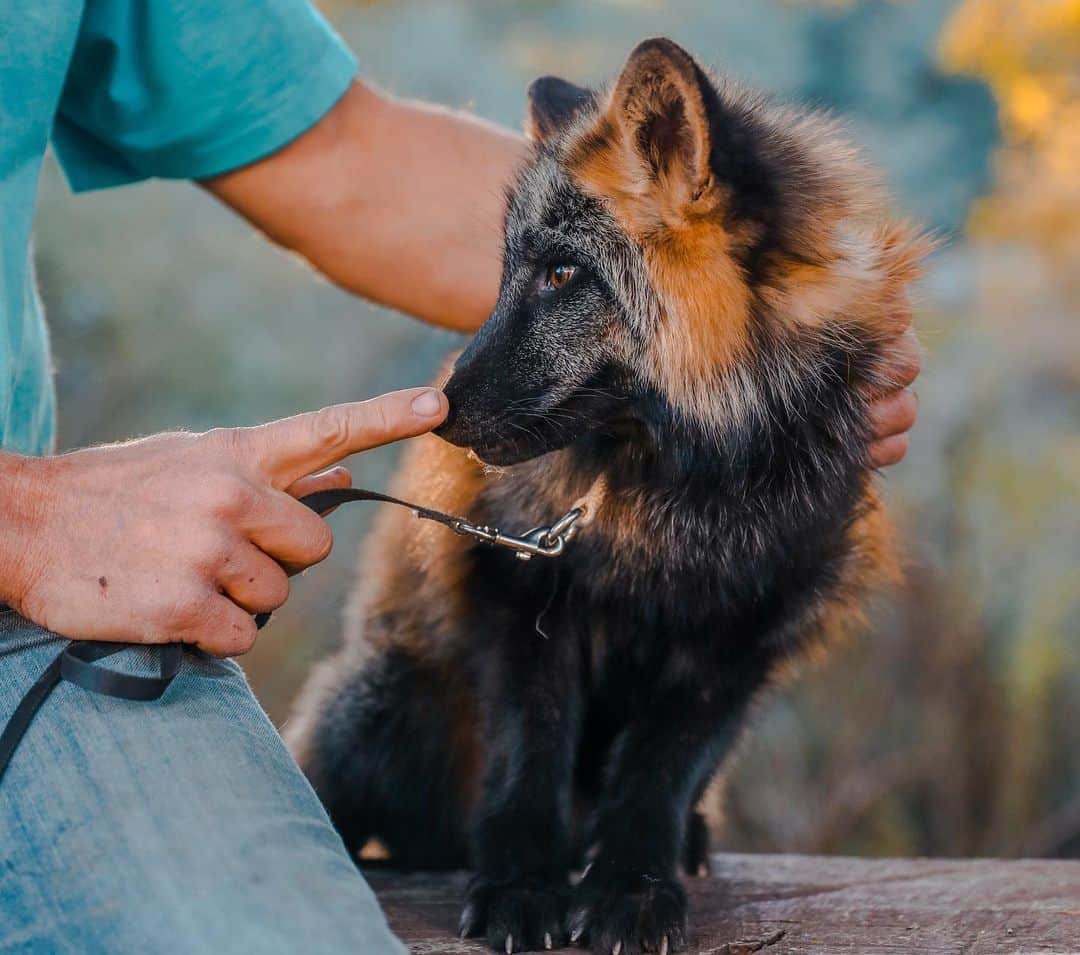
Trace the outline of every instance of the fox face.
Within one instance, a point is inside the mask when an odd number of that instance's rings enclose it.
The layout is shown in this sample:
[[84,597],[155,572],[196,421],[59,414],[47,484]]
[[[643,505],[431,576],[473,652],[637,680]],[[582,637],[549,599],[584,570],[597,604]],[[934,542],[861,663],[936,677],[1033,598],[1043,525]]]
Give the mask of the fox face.
[[[490,318],[458,360],[446,388],[451,411],[439,434],[496,465],[513,464],[571,444],[590,431],[654,442],[675,428],[709,432],[769,420],[772,404],[797,401],[790,389],[835,372],[828,349],[854,325],[888,324],[888,297],[911,278],[925,247],[901,226],[883,230],[880,201],[872,179],[827,119],[774,106],[762,98],[714,81],[685,51],[668,39],[652,39],[637,46],[612,89],[597,93],[552,77],[542,78],[530,86],[528,123],[535,151],[509,192],[502,283],[497,304]],[[862,368],[857,373],[871,379],[877,369]]]
[[[633,393],[633,363],[626,336],[627,317],[624,305],[605,279],[582,236],[581,226],[604,216],[594,202],[565,193],[548,207],[559,221],[533,221],[524,214],[508,223],[503,281],[496,309],[457,361],[446,389],[451,411],[439,434],[456,444],[471,447],[483,460],[500,465],[513,464],[568,445],[588,430],[613,427],[619,417],[633,414],[627,401]],[[532,196],[521,190],[514,196],[512,210]]]
[[[634,413],[629,400],[634,394],[633,339],[627,334],[633,313],[611,277],[629,267],[640,269],[636,251],[599,200],[586,194],[564,173],[561,154],[551,139],[544,138],[509,195],[501,288],[494,312],[458,360],[446,388],[451,411],[439,434],[456,444],[472,447],[483,459],[498,465],[515,463],[568,445],[587,430],[614,427],[620,418],[628,422]],[[551,78],[537,81],[529,88],[533,130],[544,130],[546,137],[553,137],[582,109],[595,109],[593,93]]]

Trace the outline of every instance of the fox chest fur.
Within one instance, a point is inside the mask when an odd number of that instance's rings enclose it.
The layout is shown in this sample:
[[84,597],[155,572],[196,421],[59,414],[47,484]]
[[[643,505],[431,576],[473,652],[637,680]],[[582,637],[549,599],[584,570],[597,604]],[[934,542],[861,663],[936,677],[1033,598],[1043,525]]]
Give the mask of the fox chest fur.
[[881,517],[860,466],[852,462],[845,476],[800,474],[797,484],[756,470],[751,459],[733,465],[718,448],[687,460],[688,473],[675,475],[676,465],[625,452],[599,439],[554,455],[537,466],[491,477],[488,489],[475,500],[472,513],[499,526],[527,527],[545,522],[573,505],[585,510],[578,533],[558,560],[523,562],[483,546],[470,549],[465,587],[470,618],[482,618],[489,607],[508,604],[527,625],[521,640],[570,638],[578,642],[595,681],[612,672],[626,691],[631,678],[640,694],[663,687],[666,679],[684,679],[686,667],[723,667],[764,642],[772,650],[796,652],[824,595],[839,596],[839,586],[872,569],[858,564],[857,548],[867,544],[867,515]]
[[549,77],[530,88],[533,154],[509,192],[501,296],[490,318],[457,360],[445,388],[451,411],[443,427],[409,447],[393,491],[399,496],[515,532],[543,524],[580,505],[581,529],[559,559],[522,561],[397,512],[382,514],[365,555],[343,650],[315,674],[296,710],[289,741],[348,846],[357,852],[374,839],[402,867],[473,867],[460,928],[507,952],[579,943],[605,955],[674,951],[687,939],[686,899],[675,869],[707,865],[707,834],[695,805],[730,749],[754,696],[800,652],[858,620],[865,595],[892,571],[888,527],[867,461],[868,402],[888,381],[889,349],[901,331],[896,304],[927,246],[917,232],[892,220],[863,166],[829,120],[780,107],[714,79],[670,40],[652,40],[637,47],[613,88],[595,93]]

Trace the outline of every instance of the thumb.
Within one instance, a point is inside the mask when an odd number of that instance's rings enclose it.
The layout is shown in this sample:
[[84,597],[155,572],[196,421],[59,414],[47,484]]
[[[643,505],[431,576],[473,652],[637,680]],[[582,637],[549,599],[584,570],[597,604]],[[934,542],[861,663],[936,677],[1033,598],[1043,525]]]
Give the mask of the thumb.
[[438,425],[446,416],[448,404],[443,393],[431,388],[415,388],[390,393],[364,401],[330,406],[320,410],[241,430],[240,442],[277,488],[287,487],[300,478],[334,464],[351,454],[424,433]]

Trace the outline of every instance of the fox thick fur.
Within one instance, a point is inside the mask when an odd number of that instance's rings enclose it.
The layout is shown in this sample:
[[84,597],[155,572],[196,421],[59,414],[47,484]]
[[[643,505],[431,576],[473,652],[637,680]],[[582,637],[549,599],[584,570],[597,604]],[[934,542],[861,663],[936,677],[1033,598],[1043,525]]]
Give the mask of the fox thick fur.
[[828,117],[780,106],[710,75],[669,39],[640,43],[611,88],[593,92],[550,77],[530,86],[531,155],[508,193],[502,290],[492,315],[458,359],[445,387],[452,411],[441,430],[410,444],[393,492],[400,496],[515,532],[551,522],[576,505],[585,509],[581,530],[560,559],[524,561],[398,511],[382,514],[362,563],[346,646],[318,670],[301,698],[289,737],[297,756],[351,851],[376,838],[401,868],[473,868],[460,929],[508,952],[582,943],[598,953],[674,952],[687,941],[686,897],[676,870],[707,865],[707,832],[695,806],[733,746],[752,700],[794,660],[858,620],[866,595],[894,572],[889,530],[868,460],[868,405],[896,365],[889,357],[905,322],[901,299],[929,245],[917,230],[892,218],[873,176]]

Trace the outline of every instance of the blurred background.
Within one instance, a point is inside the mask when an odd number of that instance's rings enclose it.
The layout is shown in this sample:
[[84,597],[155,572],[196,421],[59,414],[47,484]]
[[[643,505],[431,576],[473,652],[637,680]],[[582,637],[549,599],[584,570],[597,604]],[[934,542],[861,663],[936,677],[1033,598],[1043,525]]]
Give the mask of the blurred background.
[[[946,240],[917,296],[916,319],[928,354],[917,386],[922,406],[908,459],[882,477],[907,550],[908,584],[878,607],[869,631],[761,702],[725,795],[712,795],[716,848],[890,854],[1080,856],[1080,332],[1080,2],[1074,0],[870,0],[744,3],[737,0],[407,0],[340,3],[322,6],[360,57],[362,74],[391,91],[468,109],[518,127],[527,81],[544,72],[593,83],[612,77],[638,38],[669,34],[711,65],[781,97],[828,107],[849,118],[853,135],[885,170],[902,211],[936,228]],[[340,293],[279,253],[191,185],[160,182],[73,199],[51,163],[44,178],[36,240],[42,290],[53,329],[61,404],[61,445],[72,447],[164,429],[250,423],[426,381],[456,339]],[[244,665],[262,702],[280,726],[310,665],[335,645],[357,548],[373,509],[354,508],[333,517],[338,542],[330,562],[304,577]],[[357,484],[384,488],[396,456],[390,449],[353,461]]]

